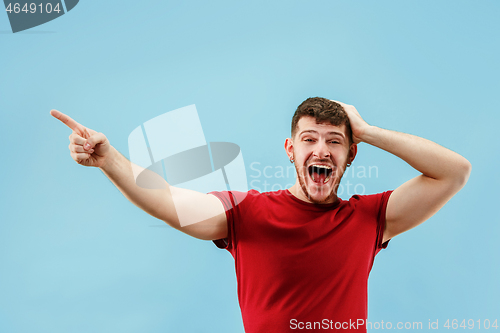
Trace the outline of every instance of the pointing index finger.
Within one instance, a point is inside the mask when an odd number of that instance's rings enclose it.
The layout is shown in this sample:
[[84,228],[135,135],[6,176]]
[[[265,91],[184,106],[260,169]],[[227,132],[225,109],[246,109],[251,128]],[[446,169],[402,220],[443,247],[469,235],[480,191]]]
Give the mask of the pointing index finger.
[[50,113],[52,116],[56,118],[62,122],[74,131],[78,133],[83,132],[82,128],[83,126],[78,123],[70,117],[67,115],[62,113],[62,112],[55,110],[51,110]]

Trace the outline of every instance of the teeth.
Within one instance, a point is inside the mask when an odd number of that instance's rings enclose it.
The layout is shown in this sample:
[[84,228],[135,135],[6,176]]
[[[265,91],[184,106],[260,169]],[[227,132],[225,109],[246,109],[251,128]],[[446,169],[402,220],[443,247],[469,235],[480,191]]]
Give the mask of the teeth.
[[312,165],[317,168],[331,169],[331,167],[323,165]]
[[[324,165],[311,165],[316,168],[320,168],[329,170],[333,169],[331,167]],[[330,175],[325,179],[323,183],[326,184],[329,180],[331,177],[332,173],[330,173]],[[317,180],[314,178],[314,171],[311,175],[312,180],[315,181]]]

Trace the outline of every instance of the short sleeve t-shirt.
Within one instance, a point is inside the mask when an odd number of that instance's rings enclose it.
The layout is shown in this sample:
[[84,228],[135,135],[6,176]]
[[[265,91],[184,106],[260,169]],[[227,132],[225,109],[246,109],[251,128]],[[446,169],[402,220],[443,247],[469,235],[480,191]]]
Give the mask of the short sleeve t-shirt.
[[323,332],[340,328],[344,332],[366,332],[367,304],[367,281],[375,256],[387,243],[382,244],[386,207],[391,191],[372,195],[354,195],[348,201],[339,199],[336,203],[322,205],[307,203],[297,198],[287,190],[262,193],[252,190],[248,192],[212,192],[225,206],[228,226],[228,238],[213,242],[218,246],[226,249],[234,256],[238,290],[238,297],[246,333],[269,332],[277,333],[301,330]]

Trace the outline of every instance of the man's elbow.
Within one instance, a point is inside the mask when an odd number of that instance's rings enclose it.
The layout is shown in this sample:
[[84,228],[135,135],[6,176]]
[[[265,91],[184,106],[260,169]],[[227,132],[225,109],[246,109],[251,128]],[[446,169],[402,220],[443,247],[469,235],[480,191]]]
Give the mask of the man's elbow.
[[455,165],[456,173],[454,177],[454,182],[458,189],[459,190],[464,187],[468,180],[469,179],[472,168],[471,164],[467,159],[463,158]]

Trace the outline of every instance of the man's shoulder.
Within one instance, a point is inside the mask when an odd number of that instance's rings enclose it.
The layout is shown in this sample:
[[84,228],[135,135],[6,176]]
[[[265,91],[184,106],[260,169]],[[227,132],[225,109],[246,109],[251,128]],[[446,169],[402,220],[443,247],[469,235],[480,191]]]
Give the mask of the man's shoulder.
[[[262,197],[260,198],[282,197],[292,194],[287,190],[281,190],[273,191],[259,192],[258,190],[252,189],[251,190],[245,191],[229,191],[217,192],[220,193],[226,193],[226,195],[232,195],[236,197],[246,197],[248,196],[257,198]],[[214,193],[216,192],[212,192],[210,193]]]
[[393,191],[388,190],[390,191],[378,192],[380,193],[364,194],[356,194],[352,195],[349,199],[349,201],[353,201],[368,200],[378,197],[382,196],[386,193],[391,192]]
[[229,208],[235,207],[243,203],[246,205],[253,204],[264,201],[286,200],[285,197],[290,193],[286,190],[273,191],[267,192],[260,192],[256,190],[252,189],[248,191],[216,191],[208,193],[216,196],[220,200],[221,200],[227,210]]
[[355,194],[347,201],[350,206],[355,207],[360,207],[378,206],[382,205],[387,202],[390,195],[393,191],[389,190],[387,191],[378,193],[370,194]]

